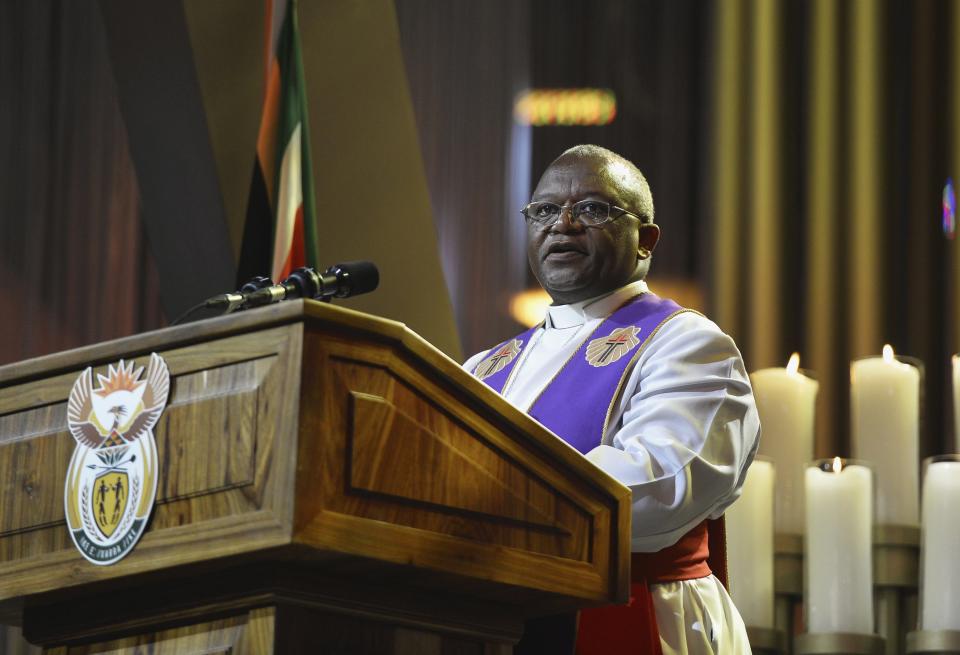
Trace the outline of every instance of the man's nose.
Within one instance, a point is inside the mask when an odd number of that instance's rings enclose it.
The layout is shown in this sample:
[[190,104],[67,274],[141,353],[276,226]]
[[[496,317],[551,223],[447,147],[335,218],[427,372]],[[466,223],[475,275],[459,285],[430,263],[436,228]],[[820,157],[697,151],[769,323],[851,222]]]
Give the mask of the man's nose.
[[563,205],[560,209],[557,221],[550,226],[552,230],[561,232],[576,231],[582,229],[582,224],[574,216],[574,211],[572,206],[568,205]]

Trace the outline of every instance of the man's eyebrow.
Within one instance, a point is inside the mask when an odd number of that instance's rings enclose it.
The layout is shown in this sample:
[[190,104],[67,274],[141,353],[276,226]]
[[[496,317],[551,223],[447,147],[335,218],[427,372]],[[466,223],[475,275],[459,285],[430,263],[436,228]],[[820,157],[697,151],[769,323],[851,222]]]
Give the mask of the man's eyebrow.
[[[598,190],[589,190],[577,194],[578,201],[583,200],[594,199],[603,200],[607,202],[616,203],[620,201],[618,199],[609,195],[605,192]],[[567,193],[563,192],[556,194],[546,192],[539,194],[535,193],[531,198],[538,199],[548,199],[560,196],[566,197]]]

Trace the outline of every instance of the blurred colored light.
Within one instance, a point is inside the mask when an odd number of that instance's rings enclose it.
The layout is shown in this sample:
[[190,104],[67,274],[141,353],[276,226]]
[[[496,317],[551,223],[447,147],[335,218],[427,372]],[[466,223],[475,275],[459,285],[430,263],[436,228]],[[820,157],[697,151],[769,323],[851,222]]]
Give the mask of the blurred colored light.
[[956,201],[952,179],[948,178],[943,189],[942,204],[942,226],[944,234],[948,239],[954,239],[956,231]]
[[531,327],[541,322],[544,318],[548,307],[552,301],[547,292],[539,288],[527,290],[516,294],[511,298],[509,309],[511,316],[519,323],[527,327]]
[[561,126],[584,125],[605,125],[611,123],[616,115],[616,97],[610,89],[534,89],[523,92],[516,99],[514,109],[515,120],[521,124],[535,126],[557,125]]

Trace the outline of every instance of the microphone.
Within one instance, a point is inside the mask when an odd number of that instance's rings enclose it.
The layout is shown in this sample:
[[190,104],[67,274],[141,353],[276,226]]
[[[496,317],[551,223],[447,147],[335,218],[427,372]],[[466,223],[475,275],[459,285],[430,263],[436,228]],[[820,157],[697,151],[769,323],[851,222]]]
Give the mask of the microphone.
[[379,273],[377,267],[370,261],[353,261],[333,265],[321,274],[309,267],[298,268],[285,280],[281,283],[268,286],[244,294],[243,308],[257,307],[293,298],[310,298],[328,301],[332,297],[343,298],[370,292],[376,289],[379,283]]
[[224,314],[228,314],[243,308],[248,296],[256,291],[273,285],[272,279],[262,276],[256,276],[243,285],[238,291],[225,293],[209,298],[202,303],[190,309],[171,324],[176,325],[185,318],[199,309],[204,308],[217,308],[225,306]]
[[175,326],[202,309],[222,309],[222,315],[245,309],[271,304],[289,298],[313,298],[329,302],[332,297],[343,298],[376,290],[379,283],[379,271],[371,261],[353,261],[333,265],[321,274],[308,267],[298,268],[281,284],[274,284],[270,278],[260,276],[253,278],[236,291],[212,297],[187,310],[170,324]]

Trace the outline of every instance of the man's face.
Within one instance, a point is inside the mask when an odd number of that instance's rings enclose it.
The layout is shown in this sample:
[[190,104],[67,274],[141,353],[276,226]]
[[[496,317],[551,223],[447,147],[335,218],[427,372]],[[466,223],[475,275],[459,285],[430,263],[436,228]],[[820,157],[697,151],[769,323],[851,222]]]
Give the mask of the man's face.
[[[586,227],[574,221],[567,208],[558,222],[546,229],[528,222],[528,260],[534,275],[557,304],[575,303],[611,291],[641,276],[638,272],[639,220],[631,215],[622,215],[600,226]],[[629,209],[617,183],[617,171],[607,167],[616,165],[598,159],[570,158],[557,161],[545,172],[533,194],[532,201],[546,201],[567,207],[581,200],[602,200],[622,208]]]

